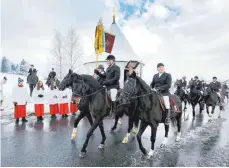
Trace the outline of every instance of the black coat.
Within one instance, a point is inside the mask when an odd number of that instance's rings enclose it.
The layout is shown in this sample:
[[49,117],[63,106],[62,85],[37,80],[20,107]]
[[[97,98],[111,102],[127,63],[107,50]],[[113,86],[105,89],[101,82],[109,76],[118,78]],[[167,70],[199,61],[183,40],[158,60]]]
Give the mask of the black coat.
[[186,88],[187,86],[187,81],[185,80],[186,81],[181,80],[181,87]]
[[106,69],[106,77],[105,82],[109,82],[106,85],[107,88],[110,89],[114,88],[119,89],[120,85],[119,87],[120,73],[120,67],[115,64],[112,65]]
[[55,78],[56,76],[56,72],[55,71],[51,71],[48,76],[48,78]]
[[97,75],[98,75],[97,79],[100,84],[103,85],[104,82],[106,78],[106,74],[103,70],[102,72],[98,72]]
[[150,88],[157,88],[159,87],[161,91],[161,94],[164,96],[169,96],[170,94],[169,90],[171,86],[172,80],[172,78],[170,74],[165,72],[160,76],[160,77],[159,79],[159,74],[155,74],[153,78],[152,82],[150,86],[152,87]]
[[219,89],[221,89],[221,83],[217,81],[218,82],[213,83],[215,82],[211,82],[210,85],[210,87],[213,91],[218,92],[219,92]]
[[203,90],[203,86],[202,82],[198,80],[199,81],[195,81],[194,83],[197,90],[202,91]]
[[31,67],[28,72],[30,76],[32,73],[36,73],[37,71],[34,67],[33,71]]

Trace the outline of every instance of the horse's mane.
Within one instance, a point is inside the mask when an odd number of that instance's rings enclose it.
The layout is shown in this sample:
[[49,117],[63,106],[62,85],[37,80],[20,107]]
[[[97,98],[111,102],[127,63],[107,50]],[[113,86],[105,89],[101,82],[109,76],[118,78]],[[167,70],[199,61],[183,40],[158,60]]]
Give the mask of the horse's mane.
[[102,87],[99,82],[90,75],[85,74],[81,74],[83,75],[80,75],[85,82],[88,82],[89,85],[96,89],[98,89],[102,88]]
[[151,89],[149,85],[147,85],[147,84],[144,80],[137,76],[136,77],[136,78],[138,82],[143,93],[150,93],[151,91]]

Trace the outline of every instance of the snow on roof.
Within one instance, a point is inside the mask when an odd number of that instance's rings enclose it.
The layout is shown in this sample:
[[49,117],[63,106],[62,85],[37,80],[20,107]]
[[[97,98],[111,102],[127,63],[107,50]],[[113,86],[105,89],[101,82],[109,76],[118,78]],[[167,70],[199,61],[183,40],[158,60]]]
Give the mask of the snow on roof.
[[[118,25],[114,23],[113,25],[112,23],[109,29],[110,33],[114,34],[115,36],[115,40],[112,52],[111,54],[115,56],[116,57],[116,61],[124,61],[135,60],[141,62],[140,58],[138,57],[129,43],[125,36],[122,32]],[[96,61],[96,57],[95,54],[93,54],[90,56],[84,57],[84,63],[94,62]],[[105,52],[101,55],[99,55],[98,61],[105,61],[106,57],[110,54]]]

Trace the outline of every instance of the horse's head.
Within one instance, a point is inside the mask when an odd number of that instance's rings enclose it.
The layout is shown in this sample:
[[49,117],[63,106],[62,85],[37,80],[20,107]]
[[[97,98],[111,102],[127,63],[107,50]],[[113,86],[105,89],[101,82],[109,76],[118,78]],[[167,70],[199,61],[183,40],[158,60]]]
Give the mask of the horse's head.
[[131,102],[130,103],[130,98],[136,95],[138,91],[138,88],[140,87],[137,87],[136,80],[137,79],[129,78],[125,81],[123,89],[120,91],[120,95],[117,100],[118,102],[119,100],[120,104],[130,104]]
[[98,81],[91,76],[89,75],[78,75],[78,76],[74,78],[73,85],[72,90],[73,88],[73,96],[80,97],[91,94],[94,92],[99,91],[97,90],[102,89],[102,87],[98,82]]
[[78,79],[79,77],[80,79],[80,75],[79,75],[75,73],[73,73],[73,72],[70,68],[68,73],[64,78],[59,84],[59,90],[63,90],[67,88],[73,88],[74,81]]

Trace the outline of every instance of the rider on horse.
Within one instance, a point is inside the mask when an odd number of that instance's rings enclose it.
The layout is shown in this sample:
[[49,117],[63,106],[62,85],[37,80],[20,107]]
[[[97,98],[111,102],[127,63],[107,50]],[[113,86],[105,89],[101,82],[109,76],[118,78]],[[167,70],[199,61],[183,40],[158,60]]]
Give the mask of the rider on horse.
[[100,84],[103,85],[104,82],[106,78],[106,74],[104,70],[104,66],[100,64],[97,69],[94,70],[94,72],[97,76],[97,79]]
[[105,85],[109,94],[110,94],[113,106],[112,108],[113,110],[116,106],[116,99],[117,93],[120,88],[119,82],[120,78],[120,67],[115,64],[115,56],[112,55],[108,55],[106,61],[107,59],[108,68],[106,70],[106,74],[105,72],[106,77],[104,83],[103,81],[103,85]]
[[165,64],[160,63],[157,65],[157,69],[159,73],[155,74],[153,78],[152,82],[150,86],[151,86],[151,88],[155,89],[163,95],[166,111],[166,117],[165,124],[168,125],[169,125],[170,121],[170,104],[169,97],[170,93],[169,90],[171,86],[172,80],[171,76],[170,74],[165,72],[164,65]]
[[203,95],[203,85],[201,81],[199,80],[198,76],[195,76],[194,79],[194,83],[195,87],[199,92],[202,97]]
[[222,105],[221,102],[221,94],[220,96],[221,83],[217,81],[217,77],[213,77],[213,82],[209,83],[211,84],[209,85],[213,92],[214,91],[216,93],[217,93],[219,101],[220,107]]
[[51,69],[53,70],[49,73],[48,78],[46,82],[47,85],[50,86],[51,86],[51,85],[52,81],[51,83],[52,80],[55,81],[56,73],[54,70],[54,68]]

